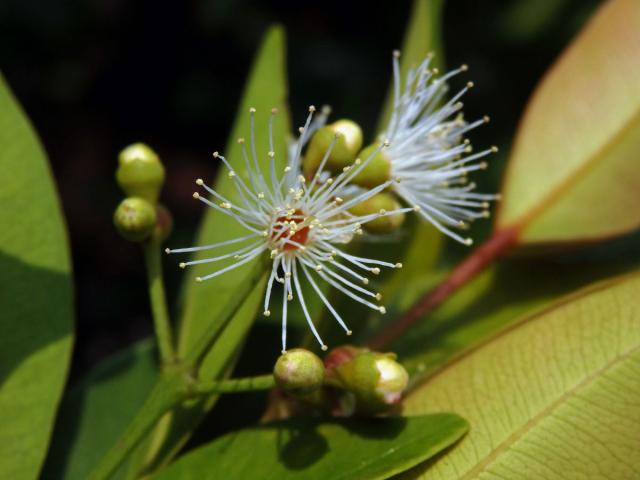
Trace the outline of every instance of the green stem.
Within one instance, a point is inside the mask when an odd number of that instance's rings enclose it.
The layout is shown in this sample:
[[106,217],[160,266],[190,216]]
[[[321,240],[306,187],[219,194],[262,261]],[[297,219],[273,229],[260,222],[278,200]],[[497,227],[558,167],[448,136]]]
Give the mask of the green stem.
[[209,329],[205,331],[198,341],[185,357],[185,364],[193,368],[197,368],[205,356],[241,307],[248,296],[256,287],[260,278],[264,273],[268,259],[265,255],[265,258],[260,260],[255,263],[247,280],[242,282],[231,297],[226,303],[223,312],[220,316],[225,321],[218,322]]
[[236,393],[271,389],[276,385],[272,374],[266,374],[258,376],[232,379],[226,379],[217,381],[201,382],[196,385],[194,390],[196,394],[204,395],[215,394]]
[[131,452],[164,414],[185,397],[184,380],[174,373],[162,375],[136,416],[119,439],[106,454],[90,475],[88,480],[104,480],[109,478]]
[[161,358],[163,365],[172,364],[176,362],[176,356],[170,320],[167,305],[162,271],[161,242],[157,235],[152,235],[151,239],[143,245],[144,255],[147,273],[149,294],[152,313],[157,340]]

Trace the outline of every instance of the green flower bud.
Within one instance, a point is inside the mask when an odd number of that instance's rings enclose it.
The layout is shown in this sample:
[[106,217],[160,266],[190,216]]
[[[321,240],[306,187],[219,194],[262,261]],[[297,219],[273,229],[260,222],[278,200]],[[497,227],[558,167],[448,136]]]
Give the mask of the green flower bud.
[[374,352],[362,352],[350,360],[336,367],[333,372],[340,383],[340,387],[352,393],[355,398],[355,408],[357,412],[365,414],[374,414],[386,411],[391,406],[399,402],[408,383],[408,373],[401,364],[397,362],[395,354],[385,354]]
[[156,226],[157,215],[154,206],[145,199],[137,197],[130,197],[123,200],[117,208],[114,214],[114,224],[121,235],[126,239],[130,241],[139,242],[146,239],[153,233]]
[[322,361],[317,355],[307,350],[298,348],[287,351],[278,358],[274,367],[273,374],[277,385],[284,390],[295,395],[306,395],[313,392],[323,386],[324,378],[324,366]]
[[401,206],[394,195],[390,193],[382,192],[348,209],[353,215],[363,216],[373,214],[379,214],[379,217],[367,222],[363,222],[362,227],[370,233],[389,233],[399,228],[404,222],[405,218],[405,214],[401,213],[390,215],[386,215],[386,213],[401,208]]
[[[372,188],[385,182],[391,178],[391,162],[383,147],[373,158],[371,158],[364,168],[353,178],[352,183],[356,184],[365,188]],[[379,144],[372,144],[361,151],[358,156],[364,163],[380,146]]]
[[128,196],[135,197],[140,197],[145,199],[152,203],[156,204],[161,189],[164,182],[165,173],[164,168],[157,154],[149,147],[142,143],[137,143],[127,147],[120,152],[119,159],[119,166],[116,173],[116,178],[119,185]]
[[352,164],[362,146],[363,138],[361,129],[355,122],[346,119],[342,119],[318,129],[314,134],[311,139],[303,161],[303,171],[306,177],[310,179],[319,167],[327,151],[331,144],[335,138],[335,143],[325,165],[325,169],[335,172],[340,171],[345,167]]

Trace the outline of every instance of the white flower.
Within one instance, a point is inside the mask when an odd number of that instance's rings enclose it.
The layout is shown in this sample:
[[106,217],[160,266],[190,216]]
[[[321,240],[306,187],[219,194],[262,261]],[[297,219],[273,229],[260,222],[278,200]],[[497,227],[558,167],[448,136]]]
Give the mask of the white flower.
[[488,116],[468,124],[461,116],[462,103],[458,100],[474,85],[470,82],[447,102],[443,100],[448,89],[447,80],[468,69],[465,65],[437,78],[437,69],[430,67],[432,56],[428,56],[418,67],[409,71],[402,90],[399,66],[399,52],[395,51],[393,57],[394,91],[394,107],[392,115],[383,137],[391,141],[390,147],[384,153],[391,163],[391,176],[398,180],[393,186],[394,191],[417,210],[420,215],[441,231],[460,242],[470,245],[472,240],[459,235],[451,228],[467,228],[470,221],[489,216],[488,201],[497,199],[496,195],[474,193],[475,184],[467,182],[467,173],[487,168],[486,162],[478,160],[497,150],[496,146],[473,154],[469,141],[463,138],[467,132],[489,121]]
[[[314,179],[306,180],[300,173],[302,149],[313,132],[326,122],[326,111],[313,120],[315,108],[310,106],[305,126],[300,128],[300,137],[293,143],[287,165],[281,175],[276,172],[272,130],[275,108],[269,120],[269,173],[262,172],[255,146],[254,109],[250,109],[250,150],[246,149],[244,139],[238,139],[242,147],[247,179],[238,174],[224,157],[215,152],[214,157],[220,159],[228,169],[228,177],[233,178],[238,200],[222,196],[199,179],[195,182],[210,194],[210,199],[195,192],[194,197],[220,212],[233,217],[246,231],[246,235],[211,245],[176,249],[167,249],[167,253],[181,253],[212,249],[233,244],[242,244],[236,251],[209,258],[181,263],[181,267],[230,259],[232,264],[195,280],[205,281],[241,266],[263,255],[268,255],[272,263],[264,300],[264,315],[270,315],[269,306],[276,281],[282,284],[282,350],[286,351],[286,331],[288,302],[297,297],[310,328],[322,348],[327,350],[313,323],[301,287],[301,277],[305,278],[347,334],[352,334],[346,324],[319,287],[317,281],[322,280],[358,302],[384,313],[384,307],[374,303],[380,300],[380,294],[364,288],[369,282],[366,273],[379,274],[381,267],[398,268],[402,265],[351,255],[338,246],[349,242],[354,234],[362,234],[362,224],[383,216],[412,210],[408,208],[391,211],[382,211],[364,216],[356,216],[348,212],[350,208],[387,188],[391,181],[351,198],[347,197],[351,180],[367,163],[372,157],[356,161],[337,176],[331,177],[322,170],[336,140],[329,147]],[[388,142],[382,142],[375,154],[388,146]]]

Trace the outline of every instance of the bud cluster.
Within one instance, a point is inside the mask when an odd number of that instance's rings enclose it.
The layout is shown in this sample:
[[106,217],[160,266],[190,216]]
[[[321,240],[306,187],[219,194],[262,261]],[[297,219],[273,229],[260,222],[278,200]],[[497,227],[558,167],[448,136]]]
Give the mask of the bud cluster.
[[277,385],[283,390],[296,397],[311,401],[317,405],[322,401],[335,412],[345,415],[357,414],[372,415],[383,413],[399,402],[408,384],[408,373],[396,359],[396,355],[392,353],[381,353],[347,345],[339,347],[328,353],[323,361],[313,353],[304,349],[294,349],[281,354],[274,367],[274,377]]
[[169,234],[172,227],[172,217],[167,208],[157,202],[165,179],[165,170],[157,154],[148,145],[137,143],[124,148],[119,155],[119,165],[115,175],[118,184],[127,196],[118,206],[114,213],[114,223],[121,236],[127,240],[134,242],[143,242],[154,236],[164,240]]

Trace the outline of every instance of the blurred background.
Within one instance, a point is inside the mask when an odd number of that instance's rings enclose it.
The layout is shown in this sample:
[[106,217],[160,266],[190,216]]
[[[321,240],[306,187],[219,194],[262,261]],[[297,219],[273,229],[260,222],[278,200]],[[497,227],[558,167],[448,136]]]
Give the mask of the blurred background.
[[[248,69],[263,33],[271,22],[281,22],[287,30],[291,106],[295,125],[302,121],[308,104],[331,104],[336,118],[346,116],[360,122],[370,139],[389,83],[391,51],[400,45],[411,2],[368,2],[363,6],[330,0],[322,2],[205,0],[173,2],[108,0],[3,0],[0,4],[0,68],[35,125],[50,156],[70,231],[76,280],[77,336],[71,379],[72,385],[98,360],[152,333],[141,257],[135,246],[120,239],[112,227],[112,212],[122,196],[113,179],[118,151],[132,142],[145,141],[160,154],[167,168],[167,183],[161,200],[174,212],[175,224],[171,245],[190,245],[203,209],[191,199],[194,179],[214,174],[210,153],[224,148]],[[471,136],[476,146],[498,145],[506,152],[527,98],[542,74],[599,3],[593,0],[449,0],[445,6],[443,32],[447,66],[467,63],[472,68],[462,83],[472,78],[477,86],[465,99],[467,118],[491,115],[493,122]],[[181,273],[174,263],[166,263],[169,298],[174,306]],[[505,159],[502,155],[482,181],[486,189],[497,189]]]

